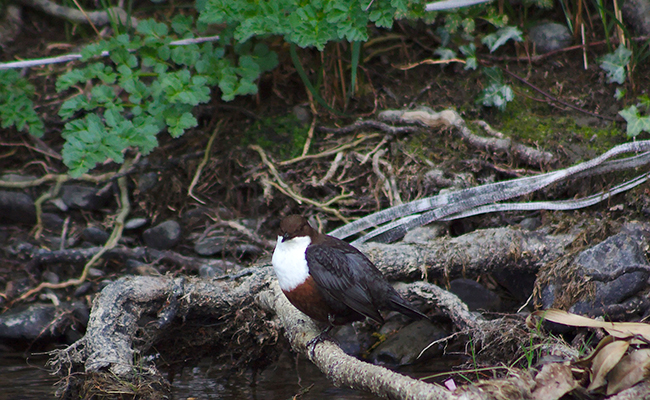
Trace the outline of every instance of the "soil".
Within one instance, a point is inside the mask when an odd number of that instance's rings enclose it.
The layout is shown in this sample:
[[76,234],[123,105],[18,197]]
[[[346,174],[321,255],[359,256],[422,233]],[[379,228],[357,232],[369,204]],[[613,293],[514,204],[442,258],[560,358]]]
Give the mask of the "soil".
[[[340,81],[349,79],[348,70],[340,77],[339,61],[347,67],[349,48],[346,44],[329,44],[323,56],[311,50],[300,50],[303,64],[313,80],[323,79],[321,94],[335,109],[344,110],[348,117],[336,117],[312,102],[280,41],[273,42],[280,57],[280,66],[260,79],[258,95],[237,98],[228,104],[220,100],[218,89],[213,89],[213,101],[196,109],[199,126],[175,140],[165,133],[159,135],[160,146],[127,177],[131,199],[130,218],[147,218],[150,227],[167,220],[181,221],[183,238],[173,251],[195,259],[194,242],[221,221],[239,221],[253,233],[253,239],[234,230],[229,231],[238,240],[227,242],[233,247],[247,242],[261,248],[261,252],[239,252],[227,246],[217,257],[241,267],[268,256],[273,249],[259,243],[274,240],[281,217],[294,213],[308,216],[325,232],[344,225],[343,219],[306,201],[299,202],[268,184],[270,172],[251,145],[260,145],[275,164],[283,181],[295,192],[315,202],[324,203],[341,194],[354,194],[334,204],[337,211],[348,221],[392,206],[397,202],[374,167],[372,155],[364,164],[363,157],[382,145],[381,170],[393,174],[403,203],[437,194],[442,188],[428,180],[427,173],[438,168],[448,180],[473,185],[540,173],[590,159],[617,144],[629,141],[617,112],[628,105],[650,84],[650,65],[638,65],[634,73],[634,85],[625,82],[626,98],[620,102],[613,98],[618,85],[608,83],[596,60],[608,50],[604,45],[589,46],[586,52],[589,64],[585,69],[582,50],[559,51],[531,63],[526,44],[507,45],[495,55],[481,53],[483,64],[500,67],[524,79],[530,86],[504,73],[505,79],[513,88],[517,97],[503,112],[475,103],[485,81],[479,71],[465,70],[461,64],[419,66],[404,71],[397,67],[432,58],[437,39],[424,24],[397,23],[393,31],[400,36],[395,42],[365,46],[362,57],[373,56],[362,63],[357,90],[346,107]],[[483,120],[516,142],[553,153],[555,160],[552,164],[530,167],[508,154],[497,154],[471,148],[449,130],[420,129],[412,133],[369,138],[348,151],[335,175],[324,185],[313,184],[327,175],[336,155],[309,159],[286,165],[279,163],[301,155],[313,117],[316,128],[307,154],[317,154],[377,132],[370,131],[341,134],[324,132],[320,127],[344,127],[359,119],[374,119],[379,111],[424,106],[435,110],[454,109],[468,122]],[[31,69],[25,72],[37,87],[37,109],[45,121],[46,133],[41,142],[13,129],[1,130],[0,172],[39,177],[49,173],[66,174],[66,169],[61,160],[46,153],[62,151],[61,122],[55,113],[65,97],[54,90],[55,77],[72,66],[63,64]],[[23,303],[18,297],[41,282],[46,271],[55,273],[61,281],[78,277],[84,265],[45,265],[33,270],[25,269],[26,260],[5,250],[19,241],[53,249],[63,229],[46,227],[40,238],[35,240],[33,226],[16,224],[0,227],[0,242],[3,247],[0,302],[5,311]],[[24,10],[22,33],[0,51],[2,61],[39,58],[73,52],[82,42],[88,28],[67,26],[36,11]],[[601,205],[591,207],[577,218],[627,220],[647,218],[649,199],[646,184]],[[63,213],[48,202],[43,209],[70,218],[64,235],[76,246],[82,244],[81,231],[90,224],[111,231],[117,208],[116,199],[100,210]],[[592,194],[611,184],[606,177],[559,185],[528,197],[532,199],[565,199]],[[510,213],[471,218],[448,225],[449,234],[458,235],[481,228],[511,225],[537,213]],[[94,294],[109,282],[129,272],[120,261],[110,260],[96,266],[100,273],[87,277],[93,288],[81,297],[89,305]],[[151,274],[198,274],[197,270],[176,262],[151,262]],[[212,132],[220,121],[221,125],[207,162],[190,197],[188,191]],[[560,221],[573,221],[572,213],[546,212],[543,221],[561,226]],[[141,231],[125,231],[122,242],[132,247],[143,245]],[[139,179],[148,172],[156,172],[156,183],[150,190],[140,190]],[[59,299],[74,299],[78,285],[54,291]],[[90,172],[94,175],[118,170],[117,164],[107,163]],[[51,188],[47,184],[25,190],[35,199]],[[586,112],[568,108],[557,100],[573,105]],[[552,95],[556,100],[543,96],[543,91]]]

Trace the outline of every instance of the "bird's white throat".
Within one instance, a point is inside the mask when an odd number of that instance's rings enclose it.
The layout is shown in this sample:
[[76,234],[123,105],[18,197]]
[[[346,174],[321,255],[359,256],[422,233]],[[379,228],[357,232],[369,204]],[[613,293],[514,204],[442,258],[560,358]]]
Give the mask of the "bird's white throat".
[[281,288],[283,291],[291,291],[304,282],[309,277],[309,269],[307,264],[305,252],[311,241],[310,236],[301,236],[285,241],[282,236],[278,236],[276,246],[272,258],[272,263]]

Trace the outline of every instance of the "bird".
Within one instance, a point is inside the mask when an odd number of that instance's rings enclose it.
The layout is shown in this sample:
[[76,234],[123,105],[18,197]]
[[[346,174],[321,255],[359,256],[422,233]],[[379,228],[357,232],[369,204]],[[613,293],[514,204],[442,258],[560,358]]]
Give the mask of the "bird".
[[289,215],[280,222],[280,231],[272,258],[272,264],[281,289],[289,302],[299,310],[314,320],[328,325],[324,332],[338,325],[343,325],[368,318],[380,324],[384,322],[380,310],[395,310],[414,319],[429,318],[408,302],[390,285],[377,268],[364,254],[343,240],[320,233],[309,224],[305,217],[298,215]]

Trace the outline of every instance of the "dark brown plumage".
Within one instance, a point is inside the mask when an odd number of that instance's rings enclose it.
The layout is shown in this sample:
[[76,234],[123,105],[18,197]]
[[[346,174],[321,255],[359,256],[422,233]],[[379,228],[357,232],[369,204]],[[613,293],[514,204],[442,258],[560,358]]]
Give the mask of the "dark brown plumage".
[[274,267],[284,293],[294,306],[315,320],[335,325],[340,325],[369,318],[379,323],[384,323],[379,310],[394,310],[415,319],[428,318],[397,293],[368,258],[355,248],[343,241],[327,235],[321,234],[311,227],[305,218],[297,215],[292,215],[283,219],[280,225],[280,234],[273,258]]

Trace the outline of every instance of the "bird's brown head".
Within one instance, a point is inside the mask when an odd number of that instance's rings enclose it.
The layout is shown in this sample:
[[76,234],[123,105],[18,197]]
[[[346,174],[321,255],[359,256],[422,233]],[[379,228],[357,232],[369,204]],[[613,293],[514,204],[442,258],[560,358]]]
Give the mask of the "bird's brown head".
[[280,234],[285,241],[301,236],[308,236],[312,237],[318,233],[308,224],[307,219],[299,215],[291,215],[286,217],[281,221],[280,226]]

